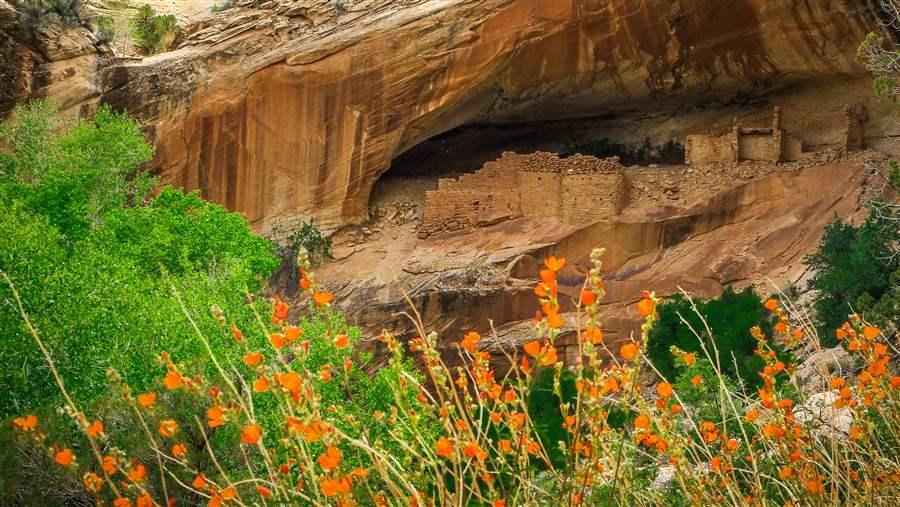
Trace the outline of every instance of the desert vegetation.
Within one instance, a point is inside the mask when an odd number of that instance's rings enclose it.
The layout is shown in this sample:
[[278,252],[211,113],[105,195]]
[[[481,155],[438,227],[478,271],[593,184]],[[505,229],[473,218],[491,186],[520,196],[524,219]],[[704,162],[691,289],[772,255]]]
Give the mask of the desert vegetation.
[[[604,250],[596,247],[584,263],[580,288],[570,295],[559,289],[567,260],[549,254],[531,276],[535,317],[525,342],[500,344],[501,370],[486,344],[499,342],[494,331],[441,334],[427,328],[413,304],[404,313],[416,333],[401,337],[386,330],[368,337],[341,313],[338,300],[315,271],[332,256],[329,238],[310,221],[273,231],[268,240],[253,233],[246,219],[194,194],[164,186],[144,168],[154,154],[135,120],[102,106],[91,119],[64,120],[50,102],[37,101],[19,107],[0,127],[0,352],[5,368],[0,373],[0,496],[16,504],[144,506],[201,505],[479,506],[562,505],[895,505],[900,494],[900,374],[897,370],[900,281],[896,162],[874,168],[863,221],[836,217],[806,262],[812,272],[805,304],[773,287],[726,288],[720,296],[703,301],[683,292],[663,297],[647,289],[624,310],[641,325],[639,334],[612,342],[604,333]],[[876,73],[876,93],[896,99],[896,69],[877,39],[868,39],[859,50]],[[147,54],[158,51],[171,22],[143,8],[134,30]],[[620,155],[666,163],[684,154],[676,142],[657,149],[648,144]],[[848,357],[850,366],[806,363],[823,351]],[[608,152],[628,148],[603,140],[588,148]],[[801,382],[799,370],[814,372]]]
[[[7,363],[24,366],[3,370],[4,415],[12,426],[2,458],[4,494],[26,503],[40,502],[36,495],[62,503],[95,501],[119,505],[339,504],[344,505],[541,505],[561,499],[568,505],[823,504],[888,505],[897,494],[900,381],[891,363],[896,315],[889,305],[868,303],[874,315],[850,313],[827,334],[861,365],[854,371],[830,371],[819,389],[803,389],[792,375],[797,366],[793,352],[823,347],[818,330],[787,299],[758,297],[750,288],[701,302],[681,293],[664,300],[647,291],[631,310],[644,321],[640,338],[609,348],[599,312],[604,295],[602,250],[596,250],[574,312],[562,313],[556,275],[567,262],[550,256],[536,277],[533,340],[504,350],[511,370],[498,379],[477,332],[445,338],[423,327],[414,310],[407,317],[417,323],[418,337],[403,342],[386,331],[374,339],[389,359],[385,368],[371,369],[373,353],[360,350],[361,332],[345,321],[313,272],[329,251],[327,240],[311,223],[282,239],[280,248],[252,234],[243,219],[199,198],[167,187],[151,194],[155,179],[139,168],[153,154],[133,120],[104,108],[92,120],[64,123],[49,103],[37,102],[17,110],[15,120],[2,126],[2,228],[3,328],[12,331],[2,349]],[[882,279],[867,273],[895,239],[866,233],[875,217],[858,226],[834,222],[810,262],[816,262],[819,302],[847,292],[826,281]],[[295,306],[258,292],[279,264],[276,253],[292,256],[301,303]],[[577,329],[578,362],[563,364],[555,344],[567,322]],[[888,291],[866,283],[843,302],[880,301]],[[438,340],[454,341],[461,366],[449,367],[438,349]],[[859,251],[871,257],[830,254]]]

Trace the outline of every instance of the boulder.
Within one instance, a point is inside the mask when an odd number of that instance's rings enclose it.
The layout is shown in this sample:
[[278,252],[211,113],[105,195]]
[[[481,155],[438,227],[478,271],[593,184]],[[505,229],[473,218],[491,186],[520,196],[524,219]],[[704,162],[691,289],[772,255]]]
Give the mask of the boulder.
[[834,408],[835,401],[839,399],[837,392],[830,390],[825,392],[818,393],[811,396],[802,404],[797,406],[794,411],[795,419],[800,423],[812,428],[815,433],[824,438],[837,437],[842,437],[847,435],[853,422],[854,413],[849,407]]
[[797,368],[794,374],[794,380],[801,390],[807,393],[814,393],[829,389],[830,379],[837,376],[845,377],[854,371],[859,365],[858,361],[841,346],[828,349],[824,349],[814,353],[804,360]]

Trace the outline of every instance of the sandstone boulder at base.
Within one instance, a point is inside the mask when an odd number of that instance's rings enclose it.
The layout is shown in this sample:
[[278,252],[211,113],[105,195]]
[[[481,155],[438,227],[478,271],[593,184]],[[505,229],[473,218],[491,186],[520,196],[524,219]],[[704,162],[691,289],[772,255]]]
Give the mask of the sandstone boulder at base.
[[821,350],[811,355],[798,366],[794,375],[797,385],[805,392],[820,392],[824,389],[829,389],[828,385],[832,377],[844,377],[858,367],[858,362],[840,345],[833,348]]
[[817,434],[825,439],[833,437],[842,438],[848,434],[854,419],[854,412],[849,407],[834,408],[835,401],[839,399],[837,392],[830,390],[810,396],[806,402],[798,406],[794,411],[794,415],[797,422],[808,427],[812,427]]

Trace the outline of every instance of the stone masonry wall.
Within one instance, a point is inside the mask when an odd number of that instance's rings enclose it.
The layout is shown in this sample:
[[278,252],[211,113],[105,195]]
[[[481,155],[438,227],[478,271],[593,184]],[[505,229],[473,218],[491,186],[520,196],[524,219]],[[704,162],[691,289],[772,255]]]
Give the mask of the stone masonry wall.
[[685,144],[685,163],[690,164],[727,163],[734,163],[737,159],[737,150],[736,133],[732,132],[722,136],[696,135],[688,135]]
[[627,201],[627,186],[623,168],[617,158],[598,159],[594,157],[578,155],[562,159],[552,153],[540,152],[527,155],[505,152],[498,160],[486,163],[482,169],[455,179],[440,179],[436,190],[426,192],[425,204],[418,232],[419,236],[423,238],[437,234],[490,225],[505,220],[521,217],[532,219],[556,218],[565,223],[578,224],[601,220],[618,213]]

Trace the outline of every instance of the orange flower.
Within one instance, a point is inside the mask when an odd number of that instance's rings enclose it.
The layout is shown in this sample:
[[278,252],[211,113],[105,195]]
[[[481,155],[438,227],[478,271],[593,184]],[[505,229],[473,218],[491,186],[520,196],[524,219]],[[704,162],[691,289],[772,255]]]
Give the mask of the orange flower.
[[694,376],[691,380],[691,382],[695,387],[699,387],[699,386],[702,382],[702,378],[699,374]]
[[778,301],[772,298],[770,298],[765,301],[764,306],[767,309],[772,312],[773,312],[777,309],[779,305]]
[[349,336],[345,333],[341,333],[335,337],[334,342],[335,346],[339,349],[343,349],[348,346],[349,342]]
[[74,460],[74,456],[73,452],[69,449],[65,448],[55,454],[54,458],[57,463],[63,466],[71,466]]
[[866,325],[863,329],[863,335],[868,339],[873,339],[882,333],[879,328]]
[[248,366],[253,367],[257,365],[262,361],[263,357],[260,352],[248,352],[243,358],[243,362]]
[[805,485],[808,492],[812,494],[820,494],[824,493],[824,487],[821,476],[816,475],[806,480]]
[[892,388],[895,389],[900,389],[900,376],[894,376],[893,378],[892,376],[890,383]]
[[238,329],[236,325],[233,322],[229,325],[231,326],[232,334],[236,341],[240,342],[243,341],[243,336],[242,332]]
[[220,495],[224,501],[229,501],[235,499],[237,496],[237,490],[233,487],[227,487],[221,491]]
[[201,473],[196,476],[192,482],[192,487],[198,490],[202,490],[206,489],[207,485],[207,481],[205,475],[206,474]]
[[256,486],[256,490],[258,494],[265,498],[271,498],[272,494],[271,490],[265,487],[261,486]]
[[285,340],[289,343],[296,341],[303,333],[302,329],[296,326],[289,326],[285,328],[284,333]]
[[171,451],[173,456],[177,458],[183,457],[187,452],[186,446],[183,443],[173,444]]
[[241,429],[241,441],[248,444],[255,444],[258,442],[262,432],[261,428],[255,424],[251,424]]
[[689,366],[694,364],[696,359],[695,354],[693,353],[685,353],[682,359],[684,360],[685,364]]
[[551,288],[556,286],[556,272],[548,269],[540,270],[540,276],[544,286]]
[[130,499],[122,497],[117,497],[113,502],[113,506],[116,507],[131,507],[132,505]]
[[273,305],[273,314],[271,320],[273,324],[278,324],[282,322],[287,319],[288,315],[288,310],[289,308],[287,304],[281,300],[279,296],[276,296]]
[[661,398],[669,398],[672,394],[673,390],[671,384],[667,382],[661,382],[656,386],[656,390],[658,394]]
[[253,388],[255,392],[259,393],[267,391],[269,387],[267,377],[260,377],[255,380],[253,384]]
[[604,339],[603,333],[601,329],[597,327],[590,326],[585,329],[583,335],[583,339],[595,345],[602,344]]
[[167,437],[172,437],[178,430],[178,425],[176,421],[172,419],[166,419],[160,421],[159,426],[159,432],[162,436]]
[[498,441],[498,447],[501,452],[508,453],[512,452],[511,440],[507,439],[502,439]]
[[541,346],[540,342],[535,340],[525,343],[523,347],[525,352],[529,355],[533,357],[537,356],[540,351]]
[[328,446],[325,453],[318,456],[317,461],[323,470],[331,470],[338,467],[342,458],[342,454],[340,450],[332,446]]
[[157,395],[153,392],[149,392],[137,396],[137,399],[140,405],[146,408],[150,407],[155,403]]
[[333,294],[329,292],[321,292],[315,291],[313,294],[313,298],[316,306],[323,306],[329,304],[333,299]]
[[183,386],[183,381],[182,376],[173,370],[169,370],[166,375],[164,379],[164,383],[165,387],[171,390],[177,389]]
[[37,423],[37,419],[35,415],[28,415],[23,417],[19,417],[15,418],[12,422],[13,425],[23,431],[29,431],[35,428]]
[[793,475],[793,469],[788,466],[784,466],[786,467],[782,467],[779,471],[779,476],[782,480],[786,480],[792,477]]
[[293,394],[295,401],[299,400],[299,392],[302,382],[301,376],[292,370],[291,372],[280,374],[276,374],[275,379],[282,387]]
[[454,452],[453,446],[452,442],[448,439],[442,435],[436,444],[436,450],[438,455],[442,457],[448,458],[452,456]]
[[222,426],[224,423],[224,412],[220,406],[215,406],[207,410],[208,424],[211,428]]
[[91,437],[96,437],[104,432],[104,427],[101,421],[95,420],[86,430],[87,434]]
[[546,258],[544,262],[545,266],[549,269],[553,271],[559,271],[566,265],[566,261],[563,257],[558,259],[554,256],[549,256],[551,257]]
[[127,475],[129,479],[133,482],[138,482],[143,481],[146,477],[146,469],[143,464],[138,464],[129,470]]
[[655,310],[655,305],[654,301],[650,299],[645,297],[640,301],[636,305],[638,313],[643,317],[647,317],[653,314]]
[[833,378],[831,381],[831,385],[832,389],[840,389],[844,387],[845,385],[845,379],[841,378]]
[[103,479],[97,474],[93,472],[86,472],[83,477],[83,482],[86,490],[90,493],[98,493],[102,489],[103,483]]
[[279,350],[285,346],[286,342],[285,338],[282,334],[276,333],[270,334],[270,342],[275,349]]
[[342,494],[346,494],[350,492],[350,481],[346,478],[339,479],[323,479],[321,490],[323,495],[330,497]]
[[320,368],[319,375],[322,381],[326,383],[332,379],[332,372],[330,364],[325,364]]
[[589,306],[595,303],[597,298],[596,299],[596,294],[592,291],[585,289],[581,291],[580,300],[581,305],[585,306]]
[[467,457],[471,459],[477,457],[481,458],[482,452],[483,452],[480,448],[476,442],[468,442],[464,447],[464,452]]
[[786,322],[780,321],[779,322],[775,324],[774,329],[777,333],[783,333],[787,331],[787,327],[785,323]]
[[548,346],[540,360],[541,366],[548,366],[556,364],[558,360],[557,355],[556,349],[552,346]]
[[625,360],[629,361],[633,360],[637,357],[639,350],[637,346],[633,342],[622,345],[620,348],[620,354]]
[[554,308],[547,312],[547,325],[551,328],[556,329],[562,326],[565,322],[563,318],[558,314],[558,308]]
[[115,457],[107,455],[103,457],[102,462],[102,467],[105,473],[110,476],[114,475],[117,471],[118,467],[117,466]]
[[354,476],[362,478],[365,478],[369,476],[369,472],[367,469],[358,467],[354,469],[353,469],[351,473]]
[[650,417],[646,414],[640,414],[635,420],[634,425],[636,429],[648,429],[650,424]]
[[466,350],[471,354],[477,353],[478,349],[478,345],[481,339],[481,337],[479,333],[473,331],[466,334],[460,342],[460,346]]

